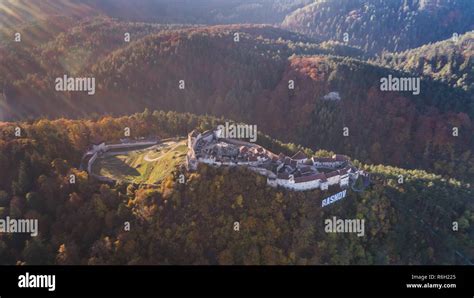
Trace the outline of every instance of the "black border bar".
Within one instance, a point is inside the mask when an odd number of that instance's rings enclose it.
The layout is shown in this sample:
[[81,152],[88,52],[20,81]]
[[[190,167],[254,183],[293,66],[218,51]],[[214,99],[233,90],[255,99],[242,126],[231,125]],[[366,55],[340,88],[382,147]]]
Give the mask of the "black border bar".
[[[113,297],[168,296],[290,296],[310,296],[314,297],[329,296],[344,296],[351,297],[360,296],[387,297],[391,296],[436,297],[474,297],[474,266],[468,266],[0,266],[0,298],[21,296],[48,297],[108,296]],[[55,275],[56,283],[56,290],[50,293],[46,288],[35,289],[18,287],[19,276],[26,273],[38,275]],[[407,289],[407,283],[427,283],[455,283],[457,288],[439,289],[430,288],[414,289]],[[455,279],[413,280],[413,275],[440,276],[455,276]]]

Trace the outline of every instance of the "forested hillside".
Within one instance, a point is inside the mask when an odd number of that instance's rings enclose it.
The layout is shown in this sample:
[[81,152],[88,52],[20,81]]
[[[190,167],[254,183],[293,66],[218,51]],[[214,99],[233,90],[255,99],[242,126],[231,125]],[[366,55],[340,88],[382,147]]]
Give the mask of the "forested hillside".
[[[158,187],[129,184],[100,184],[78,169],[82,153],[94,139],[102,138],[112,141],[122,137],[122,126],[130,127],[134,137],[154,135],[164,138],[185,134],[195,128],[202,130],[214,127],[226,120],[188,114],[145,111],[140,114],[117,118],[106,117],[95,120],[40,120],[28,123],[5,123],[0,126],[0,167],[10,171],[0,171],[0,216],[39,218],[39,236],[32,238],[23,234],[0,234],[0,263],[5,264],[466,264],[474,257],[472,232],[472,188],[463,182],[420,171],[411,171],[383,166],[368,166],[355,161],[356,165],[384,178],[362,193],[350,192],[347,198],[324,209],[320,208],[321,199],[326,197],[334,190],[324,191],[295,192],[267,187],[265,178],[243,169],[217,169],[203,166],[195,173],[186,173],[186,183],[178,183],[179,168]],[[333,217],[366,219],[366,236],[324,233],[324,219]],[[277,152],[282,151],[293,153],[300,148],[312,155],[312,150],[284,144],[261,134],[258,142]],[[452,221],[459,221],[459,231],[452,232]],[[21,137],[15,137],[14,128],[21,127]],[[318,156],[329,156],[331,152],[317,151]],[[234,231],[234,222],[240,222],[240,231]],[[69,177],[76,174],[76,182],[71,185]],[[404,183],[398,184],[399,175],[405,176]],[[130,223],[130,231],[124,229],[125,221]]]
[[[17,44],[10,44],[2,49],[7,53],[0,57],[0,81],[5,82],[4,93],[6,97],[1,103],[4,120],[32,118],[44,115],[51,117],[86,117],[108,113],[119,115],[141,111],[147,108],[216,115],[257,124],[260,130],[288,142],[295,142],[314,149],[322,148],[347,154],[368,163],[380,163],[412,168],[419,167],[459,178],[472,179],[474,172],[474,158],[472,151],[474,140],[473,126],[474,104],[471,93],[430,79],[421,80],[421,94],[416,96],[406,92],[380,92],[380,78],[390,75],[401,76],[405,74],[354,59],[337,57],[355,51],[335,43],[314,44],[306,37],[270,26],[236,25],[185,28],[143,24],[129,24],[106,19],[96,19],[79,25],[49,42],[33,49]],[[97,81],[96,93],[92,96],[81,93],[54,91],[54,79],[65,75],[94,76]],[[122,32],[127,28],[135,39],[129,43],[122,43]],[[329,102],[323,98],[330,92],[339,92],[341,100]],[[179,89],[179,81],[185,81],[185,89]],[[349,136],[343,136],[344,127],[349,129]],[[239,42],[234,41],[235,33],[239,33]],[[458,136],[453,135],[453,128],[458,128]],[[294,89],[289,89],[290,80],[294,82]]]
[[357,46],[369,53],[374,54],[384,51],[400,51],[421,46],[428,43],[447,39],[455,33],[461,34],[474,29],[474,2],[462,0],[418,0],[414,1],[400,0],[331,0],[327,1],[317,0],[315,2],[295,11],[286,17],[282,24],[283,28],[299,32],[318,39],[344,41],[344,34],[347,33],[347,44]]
[[210,24],[253,23],[263,24],[262,23],[272,24],[281,23],[285,16],[295,10],[312,2],[312,0],[248,0],[244,1],[234,0],[227,0],[223,1],[217,0],[137,0],[133,1],[123,0],[85,0],[83,1],[108,16],[133,21],[143,21],[161,23]]
[[384,53],[374,61],[388,67],[405,71],[413,74],[432,78],[446,83],[453,87],[460,88],[471,93],[471,98],[474,98],[474,30],[460,36],[431,44],[423,45],[422,47],[397,53]]
[[150,22],[164,24],[221,24],[240,23],[277,24],[281,23],[287,14],[312,2],[312,0],[247,0],[243,2],[239,0],[197,0],[133,0],[45,0],[38,1],[26,0],[2,0],[0,4],[0,31],[15,29],[20,25],[27,23],[43,21],[55,16],[63,16],[84,18],[101,15],[124,20],[138,22]]
[[[0,232],[0,264],[91,264],[185,265],[190,264],[302,264],[464,264],[474,264],[474,75],[473,70],[474,0],[38,0],[0,0],[0,218],[39,219],[39,236]],[[354,166],[370,174],[371,182],[363,192],[349,187],[345,198],[322,209],[320,201],[342,190],[334,185],[327,190],[295,191],[267,186],[266,178],[241,167],[216,168],[200,164],[197,171],[189,172],[183,167],[186,151],[185,141],[157,165],[158,157],[145,164],[140,151],[114,168],[114,177],[128,177],[126,170],[136,170],[138,179],[103,184],[84,171],[84,154],[94,143],[184,137],[193,130],[207,131],[227,121],[257,125],[258,143],[274,153],[292,156],[300,150],[309,156],[330,157],[335,153],[347,155]],[[365,220],[365,237],[351,233],[325,233],[324,220],[334,217]],[[387,78],[421,79],[419,90],[385,91],[381,84]],[[58,89],[56,81],[65,77],[95,83],[89,95],[81,85]],[[130,128],[131,136],[124,135],[124,128]]]
[[2,0],[0,3],[0,33],[4,33],[11,30],[18,29],[19,27],[33,23],[43,22],[53,17],[61,16],[78,18],[89,17],[98,15],[98,12],[88,5],[76,0],[65,0],[61,1],[51,0],[34,1],[28,0]]

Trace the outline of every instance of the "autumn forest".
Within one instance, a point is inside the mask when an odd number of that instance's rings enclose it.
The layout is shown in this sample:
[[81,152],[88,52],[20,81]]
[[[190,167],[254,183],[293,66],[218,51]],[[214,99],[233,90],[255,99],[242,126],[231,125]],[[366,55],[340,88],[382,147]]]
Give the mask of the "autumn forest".
[[[39,235],[0,233],[0,264],[117,265],[291,265],[348,264],[461,265],[474,263],[474,72],[473,61],[474,3],[458,0],[395,1],[381,0],[327,1],[251,0],[245,5],[238,1],[203,0],[200,6],[191,1],[138,1],[132,8],[128,1],[61,0],[59,6],[48,0],[38,6],[34,2],[5,0],[0,9],[0,217],[39,219]],[[107,183],[97,180],[82,166],[84,153],[100,140],[110,144],[123,142],[125,127],[131,132],[130,139],[186,137],[193,130],[204,132],[228,121],[258,126],[258,144],[278,154],[295,155],[299,150],[309,156],[330,157],[337,153],[348,156],[352,164],[372,175],[370,185],[362,192],[349,190],[345,199],[322,209],[320,201],[339,191],[335,186],[325,190],[294,191],[269,186],[265,177],[243,168],[200,165],[196,171],[188,171],[184,165],[178,166],[156,185],[118,181]],[[365,235],[326,233],[323,220],[332,217],[365,219]],[[95,78],[94,93],[55,90],[55,79],[65,76]],[[421,92],[385,92],[380,87],[381,77],[419,78]]]

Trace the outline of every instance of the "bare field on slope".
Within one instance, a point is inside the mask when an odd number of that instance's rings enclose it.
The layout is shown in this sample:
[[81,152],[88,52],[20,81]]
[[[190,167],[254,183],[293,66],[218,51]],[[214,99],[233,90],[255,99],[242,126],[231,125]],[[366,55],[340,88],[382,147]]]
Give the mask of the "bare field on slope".
[[167,141],[152,147],[142,150],[134,150],[123,154],[111,155],[106,155],[98,159],[93,167],[93,173],[102,176],[110,178],[119,181],[123,181],[133,183],[156,184],[160,182],[174,170],[185,163],[187,148],[186,140],[181,140],[177,141]]

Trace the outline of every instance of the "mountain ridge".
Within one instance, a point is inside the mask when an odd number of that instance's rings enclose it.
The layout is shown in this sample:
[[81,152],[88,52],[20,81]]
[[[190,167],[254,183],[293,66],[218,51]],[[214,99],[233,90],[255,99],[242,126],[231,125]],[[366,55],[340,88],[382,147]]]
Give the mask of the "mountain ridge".
[[470,31],[455,38],[451,38],[446,40],[428,44],[421,47],[398,53],[384,53],[379,57],[372,60],[376,63],[408,72],[415,75],[420,75],[432,78],[436,80],[448,83],[451,87],[461,88],[472,93],[474,86],[474,63],[473,59],[474,51],[474,31]]
[[[81,30],[94,31],[77,57],[68,58],[68,52],[55,50],[76,45],[83,39],[71,39],[72,35],[62,35],[38,49],[38,56],[17,51],[7,56],[0,65],[7,68],[0,75],[10,74],[6,92],[9,102],[3,102],[5,117],[10,112],[10,119],[45,115],[52,117],[83,117],[110,113],[116,115],[141,111],[146,108],[219,115],[242,121],[254,121],[266,132],[286,141],[297,142],[312,148],[325,144],[327,149],[354,156],[367,162],[407,166],[414,163],[425,168],[452,175],[471,175],[474,160],[471,155],[474,105],[468,92],[452,88],[442,83],[425,79],[421,80],[422,93],[418,96],[400,92],[381,92],[380,77],[403,76],[407,74],[359,60],[334,56],[338,50],[325,48],[299,35],[270,26],[258,25],[234,25],[169,29],[142,24],[137,27],[138,40],[121,44],[123,23],[107,20],[90,26],[86,24],[71,30],[79,37]],[[95,95],[91,96],[70,92],[52,92],[54,79],[62,76],[71,70],[85,77],[93,76],[97,82]],[[30,73],[9,71],[13,68],[12,60],[17,65],[37,66]],[[342,100],[330,103],[324,100],[325,95],[338,91]],[[114,32],[109,46],[100,42],[106,32]],[[450,133],[454,126],[462,131],[459,138],[454,138]],[[342,136],[344,126],[352,130],[349,139]],[[435,166],[428,162],[435,156],[441,161]],[[146,36],[139,31],[157,30],[154,34]],[[178,89],[180,80],[185,82],[185,90]],[[294,82],[295,89],[288,89],[290,80]],[[85,61],[82,68],[74,68],[81,61]],[[239,33],[239,42],[234,41],[235,33]],[[93,54],[82,55],[84,49]],[[60,105],[62,109],[50,109]]]
[[[372,54],[379,54],[384,51],[399,51],[420,46],[429,42],[434,42],[451,37],[454,33],[461,34],[474,29],[474,5],[471,1],[453,0],[406,1],[402,0],[388,1],[380,0],[376,1],[362,0],[347,1],[341,0],[333,0],[325,1],[317,0],[311,4],[299,9],[288,15],[282,23],[283,28],[325,40],[331,39],[357,46]],[[379,38],[383,36],[392,38]]]

